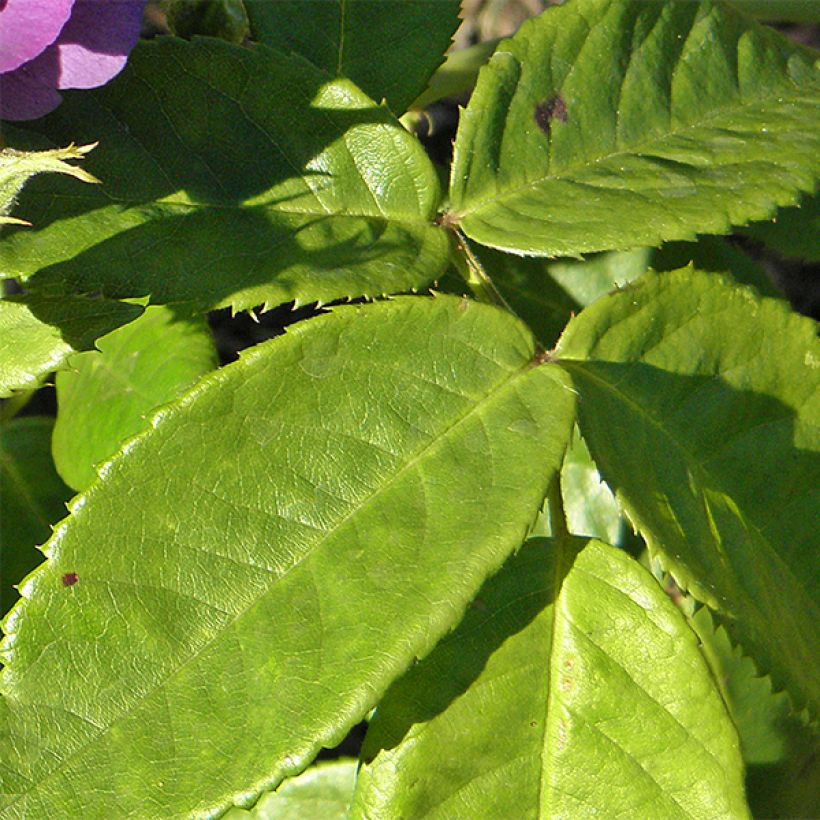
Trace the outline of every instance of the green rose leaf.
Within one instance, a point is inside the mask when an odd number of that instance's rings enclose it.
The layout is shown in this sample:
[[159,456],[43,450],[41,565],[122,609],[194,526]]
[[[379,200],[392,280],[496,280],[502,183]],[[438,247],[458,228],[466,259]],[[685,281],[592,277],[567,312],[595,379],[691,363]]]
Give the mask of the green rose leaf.
[[51,456],[51,440],[53,420],[39,417],[23,417],[0,423],[0,517],[3,521],[0,530],[0,612],[5,613],[19,596],[12,585],[17,585],[42,559],[42,555],[34,548],[45,543],[51,534],[51,527],[66,515],[65,503],[72,493],[55,471]]
[[759,676],[751,660],[732,644],[724,628],[715,627],[708,608],[700,607],[690,618],[690,624],[700,639],[703,652],[718,682],[740,737],[741,747],[747,772],[746,789],[749,803],[755,817],[810,817],[816,814],[817,797],[820,793],[819,740],[816,732],[794,713],[788,697],[784,692],[773,693],[770,680]]
[[323,762],[311,767],[301,774],[284,782],[276,792],[263,796],[252,810],[232,809],[224,817],[228,820],[306,820],[311,817],[320,820],[348,820],[356,778],[358,763],[356,759],[347,758],[328,762]]
[[442,62],[459,23],[460,0],[328,0],[311,4],[310,12],[306,14],[304,0],[245,0],[253,38],[286,51],[296,52],[331,75],[349,78],[375,100],[385,99],[395,113],[402,114],[424,89],[431,75]]
[[99,292],[120,298],[150,296],[153,303],[189,302],[199,308],[270,306],[292,300],[302,303],[409,290],[432,281],[446,266],[448,247],[443,231],[432,224],[440,195],[436,174],[419,143],[383,108],[375,105],[347,80],[332,81],[296,56],[288,57],[260,46],[253,51],[208,38],[190,43],[169,38],[138,45],[118,79],[95,92],[68,93],[59,110],[37,124],[52,140],[62,133],[93,134],[101,143],[87,165],[105,184],[84,195],[38,179],[28,186],[21,201],[38,230],[17,231],[0,245],[0,268],[41,290]]
[[67,358],[76,351],[91,349],[99,337],[133,320],[142,313],[142,307],[106,299],[75,297],[52,298],[36,296],[18,296],[0,300],[0,398],[8,397],[16,390],[36,388],[47,374],[63,366]]
[[389,683],[455,625],[482,583],[522,541],[559,466],[574,420],[574,395],[561,368],[539,362],[532,335],[504,311],[452,297],[405,299],[340,309],[290,328],[285,336],[255,347],[235,363],[205,378],[185,397],[163,408],[76,502],[45,549],[50,560],[21,588],[23,599],[6,619],[0,720],[8,740],[0,748],[7,811],[47,816],[152,815],[208,814],[253,803],[259,794],[304,769],[322,745],[332,746],[373,707]]
[[201,376],[216,366],[216,353],[207,323],[203,320],[175,316],[167,307],[149,307],[139,319],[98,340],[96,350],[72,356],[65,371],[58,373],[56,382],[59,411],[54,431],[53,452],[57,470],[65,481],[76,490],[82,490],[96,478],[95,466],[112,456],[123,442],[147,426],[147,419],[155,408],[179,396]]
[[570,322],[557,349],[557,357],[571,375],[579,397],[579,426],[601,473],[650,547],[682,587],[719,613],[735,638],[779,687],[785,687],[799,707],[809,705],[816,715],[820,699],[820,670],[814,661],[820,644],[820,614],[817,607],[816,516],[820,478],[820,389],[820,351],[814,322],[792,313],[782,301],[756,297],[751,290],[732,286],[718,276],[685,270],[646,278],[591,306]]
[[693,238],[694,233],[726,233],[732,225],[768,217],[778,205],[794,204],[801,191],[815,190],[820,148],[820,88],[814,54],[722,5],[711,2],[646,3],[641,0],[575,0],[525,23],[513,39],[502,42],[484,70],[459,125],[451,181],[451,218],[469,236],[486,245],[519,253],[550,256],[655,245],[667,240]]
[[691,629],[648,572],[625,553],[597,541],[532,539],[484,586],[459,628],[389,690],[369,725],[354,805],[353,817],[584,817],[705,818],[746,816],[742,766],[737,735]]
[[67,160],[82,159],[96,144],[78,146],[73,145],[60,149],[40,151],[22,152],[11,149],[0,149],[0,224],[30,225],[28,221],[8,216],[20,191],[28,180],[33,176],[44,173],[57,173],[70,176],[85,182],[95,183],[100,181],[79,167],[70,164]]
[[610,488],[604,483],[584,441],[576,429],[566,453],[561,471],[561,490],[568,528],[574,534],[595,537],[620,547],[625,539],[625,528],[616,499]]

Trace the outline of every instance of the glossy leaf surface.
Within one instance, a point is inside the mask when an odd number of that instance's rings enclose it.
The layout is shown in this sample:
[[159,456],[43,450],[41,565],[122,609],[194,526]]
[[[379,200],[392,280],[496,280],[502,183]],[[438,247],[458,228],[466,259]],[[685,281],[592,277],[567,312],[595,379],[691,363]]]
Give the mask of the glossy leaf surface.
[[80,297],[50,298],[30,296],[0,299],[0,398],[10,396],[13,391],[35,388],[48,373],[61,367],[72,353],[92,348],[99,337],[141,315],[142,307],[110,300]]
[[258,794],[303,769],[322,745],[333,746],[372,707],[389,684],[457,622],[485,578],[521,543],[540,506],[548,483],[559,465],[573,422],[574,395],[561,368],[536,364],[534,340],[522,324],[500,310],[452,297],[411,298],[343,309],[291,327],[286,335],[251,349],[240,361],[206,377],[186,397],[164,408],[75,504],[47,547],[50,560],[20,591],[25,598],[5,621],[2,720],[8,742],[1,746],[4,804],[9,816],[143,815],[204,813],[254,802]]
[[276,792],[263,796],[252,810],[233,809],[225,815],[226,820],[307,820],[311,818],[318,820],[347,820],[355,784],[358,761],[350,758],[318,763],[297,776],[284,782]]
[[715,276],[685,270],[645,279],[591,306],[570,323],[556,351],[579,393],[580,429],[605,480],[616,492],[629,517],[679,584],[721,614],[742,646],[779,687],[785,687],[799,706],[820,704],[820,671],[814,662],[820,643],[820,615],[817,608],[816,515],[820,485],[820,351],[814,322],[794,314],[780,300],[762,299]]
[[140,318],[100,339],[95,350],[73,356],[66,370],[58,374],[56,382],[59,411],[54,431],[53,452],[57,469],[64,480],[76,490],[84,489],[96,476],[95,467],[114,454],[123,442],[147,426],[149,417],[155,408],[178,397],[200,377],[217,365],[216,354],[207,324],[201,319],[176,318],[168,308],[157,306],[148,308]]
[[16,585],[42,560],[42,556],[35,548],[45,543],[51,535],[51,527],[66,515],[65,503],[71,495],[70,489],[64,484],[55,471],[51,456],[51,438],[53,423],[51,419],[36,417],[14,418],[0,425],[0,612],[5,613],[18,596],[12,585]]
[[354,817],[578,817],[706,818],[746,816],[737,736],[692,631],[649,573],[623,552],[596,541],[532,539],[482,589],[460,627],[390,689],[370,723],[354,805]]
[[575,0],[525,23],[512,40],[503,41],[484,70],[459,125],[451,181],[451,213],[467,235],[486,245],[525,254],[549,256],[654,245],[667,240],[692,238],[695,233],[726,233],[731,225],[768,217],[777,205],[793,204],[801,191],[814,190],[820,150],[820,84],[812,53],[720,4],[709,2],[646,3],[641,0]]
[[202,309],[231,305],[236,309],[289,301],[308,302],[407,290],[435,279],[446,263],[447,243],[442,231],[432,224],[440,193],[435,171],[417,141],[384,108],[378,107],[347,80],[333,81],[301,60],[260,47],[253,51],[206,38],[191,43],[166,38],[137,46],[122,74],[103,89],[67,95],[64,104],[37,126],[53,139],[67,131],[101,140],[85,166],[105,181],[104,186],[84,187],[82,194],[46,180],[30,182],[20,201],[36,228],[9,234],[0,247],[0,268],[28,280],[32,287],[136,297],[150,295],[153,303],[189,302]]
[[385,99],[395,113],[402,114],[424,89],[429,78],[441,63],[459,24],[460,0],[328,0],[311,4],[309,14],[305,10],[304,0],[245,0],[253,38],[286,51],[296,52],[332,76],[348,77],[375,100]]

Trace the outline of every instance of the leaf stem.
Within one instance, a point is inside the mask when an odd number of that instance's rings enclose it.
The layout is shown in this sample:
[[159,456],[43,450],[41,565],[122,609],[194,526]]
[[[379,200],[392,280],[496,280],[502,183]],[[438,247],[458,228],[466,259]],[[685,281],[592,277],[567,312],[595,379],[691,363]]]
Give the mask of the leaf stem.
[[513,315],[517,315],[497,288],[479,260],[472,250],[465,236],[459,229],[454,227],[452,231],[459,249],[463,255],[456,254],[457,263],[464,278],[478,300],[501,307]]

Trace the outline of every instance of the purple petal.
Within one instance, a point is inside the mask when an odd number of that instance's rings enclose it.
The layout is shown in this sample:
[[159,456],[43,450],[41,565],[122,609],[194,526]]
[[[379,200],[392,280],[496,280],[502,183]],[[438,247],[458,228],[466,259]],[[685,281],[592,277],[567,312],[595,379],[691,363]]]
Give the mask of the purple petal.
[[47,81],[48,74],[45,68],[39,73],[30,71],[30,63],[12,72],[0,75],[0,119],[11,121],[18,121],[36,119],[48,113],[57,107],[61,101],[61,96],[55,89],[56,83]]
[[60,70],[57,88],[93,88],[104,84],[122,70],[139,37],[144,8],[146,0],[76,0],[71,18],[60,34],[54,47],[58,50]]
[[5,73],[13,70],[36,57],[57,38],[70,16],[75,0],[0,0],[0,73]]

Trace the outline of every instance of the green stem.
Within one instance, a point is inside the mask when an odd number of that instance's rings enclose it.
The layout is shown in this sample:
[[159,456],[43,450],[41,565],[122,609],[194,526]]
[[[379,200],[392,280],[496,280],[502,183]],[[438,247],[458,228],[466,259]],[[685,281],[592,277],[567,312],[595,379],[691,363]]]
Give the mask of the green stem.
[[457,266],[476,297],[480,301],[501,307],[513,315],[517,315],[498,290],[478,258],[472,250],[464,234],[456,228],[452,230],[460,253],[455,254]]
[[0,402],[0,422],[6,422],[10,420],[25,407],[28,402],[33,396],[35,391],[29,390],[15,393],[10,397],[5,399]]

